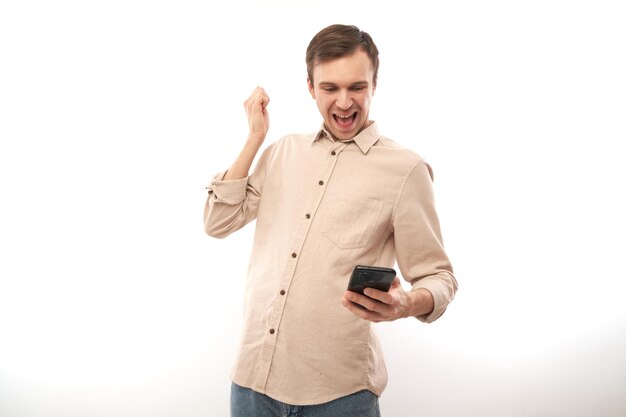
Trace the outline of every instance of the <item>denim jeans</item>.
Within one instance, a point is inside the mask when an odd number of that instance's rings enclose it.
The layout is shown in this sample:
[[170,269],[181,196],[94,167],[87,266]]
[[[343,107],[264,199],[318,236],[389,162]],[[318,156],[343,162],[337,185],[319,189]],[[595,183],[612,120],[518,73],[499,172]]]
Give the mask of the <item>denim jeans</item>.
[[231,417],[380,417],[378,397],[370,391],[364,390],[323,404],[307,406],[296,406],[283,403],[247,388],[241,387],[233,383],[231,389]]

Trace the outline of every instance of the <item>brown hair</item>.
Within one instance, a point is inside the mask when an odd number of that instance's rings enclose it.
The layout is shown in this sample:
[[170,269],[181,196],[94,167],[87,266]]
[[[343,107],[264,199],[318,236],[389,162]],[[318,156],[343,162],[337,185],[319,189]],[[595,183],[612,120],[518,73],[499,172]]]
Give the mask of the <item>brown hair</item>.
[[369,57],[374,70],[373,79],[374,87],[376,84],[379,64],[378,55],[378,50],[370,35],[355,26],[349,25],[334,24],[323,29],[313,37],[308,46],[306,53],[307,74],[312,85],[313,83],[313,70],[315,65],[353,54],[360,46]]

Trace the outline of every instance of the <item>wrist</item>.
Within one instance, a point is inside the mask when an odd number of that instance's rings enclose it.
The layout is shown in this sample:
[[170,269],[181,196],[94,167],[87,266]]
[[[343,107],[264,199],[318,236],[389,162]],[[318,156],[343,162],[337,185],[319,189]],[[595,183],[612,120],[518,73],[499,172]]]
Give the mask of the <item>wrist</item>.
[[246,145],[250,145],[258,147],[260,147],[263,142],[264,142],[266,135],[267,134],[260,133],[250,132],[247,138]]

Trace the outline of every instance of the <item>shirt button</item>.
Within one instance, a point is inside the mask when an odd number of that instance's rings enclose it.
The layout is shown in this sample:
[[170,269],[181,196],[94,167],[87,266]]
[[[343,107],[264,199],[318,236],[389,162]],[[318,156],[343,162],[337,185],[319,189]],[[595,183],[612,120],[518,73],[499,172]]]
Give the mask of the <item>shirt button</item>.
[[285,290],[281,290],[280,293],[280,295],[285,295]]
[[335,156],[336,154],[337,153],[333,150],[331,153],[331,155]]
[[310,219],[311,215],[307,213],[306,216],[305,214],[306,219]]
[[318,183],[319,185],[323,185],[324,183],[324,182],[320,180]]
[[274,330],[273,328],[269,330],[270,335],[271,334],[274,334],[275,332],[275,328]]
[[296,253],[292,253],[291,256],[292,258],[296,258],[297,256],[297,254]]

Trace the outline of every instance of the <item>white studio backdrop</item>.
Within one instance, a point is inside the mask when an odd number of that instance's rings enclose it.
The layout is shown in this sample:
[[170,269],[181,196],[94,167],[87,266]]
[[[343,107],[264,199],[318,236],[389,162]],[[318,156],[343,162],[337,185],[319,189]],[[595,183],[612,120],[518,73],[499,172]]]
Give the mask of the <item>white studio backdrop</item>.
[[379,83],[370,112],[384,134],[421,154],[434,167],[436,197],[445,240],[460,286],[457,298],[440,320],[429,326],[410,320],[378,325],[391,380],[380,402],[384,416],[471,417],[621,417],[626,415],[626,308],[623,302],[625,233],[624,168],[621,143],[626,139],[626,12],[618,1],[436,2],[371,2],[232,2],[229,6],[187,1],[2,2],[0,14],[0,417],[228,416],[229,371],[240,331],[244,282],[254,225],[220,241],[206,236],[201,228],[205,186],[215,172],[227,168],[239,151],[247,130],[243,101],[258,84],[271,95],[269,143],[290,132],[313,132],[322,120],[306,89],[304,51],[312,35],[330,23],[350,23],[371,33],[381,52]]

